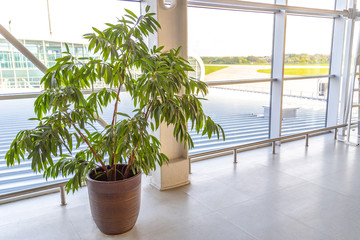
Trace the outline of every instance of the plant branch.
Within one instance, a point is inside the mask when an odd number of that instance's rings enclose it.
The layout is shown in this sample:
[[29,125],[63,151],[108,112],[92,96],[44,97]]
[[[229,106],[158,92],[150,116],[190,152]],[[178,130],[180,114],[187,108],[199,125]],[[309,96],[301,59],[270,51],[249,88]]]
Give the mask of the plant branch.
[[75,124],[69,116],[67,116],[68,120],[72,123],[71,124],[81,137],[88,146],[90,150],[100,163],[104,171],[105,171],[108,177],[109,174],[108,170],[105,164],[95,151],[88,140],[85,136]]
[[[121,88],[122,84],[120,83],[117,93],[116,100],[114,108],[112,123],[112,126],[114,126],[117,118],[117,114],[118,103],[120,99],[119,95],[120,95]],[[125,73],[126,69],[128,65],[129,55],[130,57],[130,51],[128,47],[125,60],[123,70],[121,74],[121,81],[124,81]],[[132,28],[130,33],[128,37],[129,43],[130,44],[131,43],[130,41],[133,34],[133,30],[137,27],[142,19],[141,17],[137,22]],[[111,161],[111,167],[113,168],[115,164],[116,154],[115,152]],[[127,172],[129,172],[129,166],[131,166],[128,161],[128,165],[125,172],[124,176],[127,177],[126,171]],[[115,181],[116,179],[116,165],[115,167]],[[133,156],[132,159],[134,158],[134,151],[133,149],[132,156]]]
[[149,105],[145,114],[145,118],[147,121],[150,115],[150,112],[152,108],[152,104],[154,103],[154,99],[153,101],[152,99]]
[[[114,126],[117,118],[117,113],[118,103],[120,100],[120,93],[122,85],[120,81],[119,87],[117,91],[116,100],[114,108],[112,123],[112,126]],[[116,158],[116,154],[114,151],[114,153],[111,160],[111,168],[114,168],[114,181],[116,181],[116,169],[115,162]],[[121,81],[125,80],[124,79],[126,69],[127,65],[126,64],[128,60],[130,53],[130,51],[128,50],[125,62],[125,65],[121,75]]]
[[[115,104],[114,109],[112,123],[112,125],[113,127],[116,121],[116,118],[117,114],[116,116],[118,105],[118,103],[120,99],[120,97],[119,97],[122,85],[120,82],[120,84],[117,91],[116,101]],[[128,49],[127,55],[125,61],[124,69],[123,70],[121,74],[121,81],[125,80],[124,79],[126,69],[127,65],[126,64],[128,60],[130,53],[130,52]]]
[[61,137],[62,141],[63,144],[69,153],[71,154],[72,152],[67,145],[66,146],[65,140],[61,134],[58,135]]
[[[114,110],[112,123],[113,127],[116,121],[116,115],[118,104],[120,91],[121,89],[121,82],[120,85],[118,89],[117,96],[117,100],[114,107]],[[130,51],[131,50],[127,49],[127,55],[124,62],[124,67],[121,76],[121,80],[124,80],[125,72],[128,65],[127,65],[130,53]],[[130,42],[131,38],[133,34],[133,30],[137,27],[140,22],[141,19],[142,21],[142,18],[141,17],[138,21],[131,29],[132,30],[129,36],[128,35],[129,44]]]
[[129,156],[129,160],[124,174],[124,178],[127,178],[130,172],[130,168],[133,163],[135,159],[135,149],[133,149],[130,158]]
[[[124,178],[127,178],[130,171],[130,168],[133,163],[135,159],[135,151],[137,151],[140,145],[140,143],[138,143],[138,145],[132,151],[132,153],[129,159],[128,164],[125,171],[124,176]],[[145,118],[147,121],[150,115],[150,112],[152,108],[154,101],[155,100],[151,100],[150,104],[149,105],[145,114]],[[142,133],[144,130],[146,129],[142,129]]]

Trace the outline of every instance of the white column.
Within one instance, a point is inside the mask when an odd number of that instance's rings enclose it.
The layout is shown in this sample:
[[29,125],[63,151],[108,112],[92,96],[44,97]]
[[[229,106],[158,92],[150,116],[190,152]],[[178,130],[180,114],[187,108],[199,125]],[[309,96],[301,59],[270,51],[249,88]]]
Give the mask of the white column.
[[[281,134],[282,110],[283,82],[284,72],[285,45],[286,31],[286,13],[282,10],[274,14],[274,32],[273,43],[272,66],[272,78],[276,78],[278,80],[271,82],[271,89],[270,112],[270,131],[269,138],[278,138]],[[276,0],[276,4],[286,5],[288,0]]]
[[[161,28],[156,36],[151,36],[149,39],[149,45],[165,46],[164,51],[182,46],[181,56],[187,60],[188,43],[187,45],[187,1],[183,0],[173,0],[173,4],[169,7],[164,5],[164,0],[146,0],[141,2],[142,6],[141,5],[142,11],[148,4],[150,7],[150,11],[155,12],[157,20],[160,24]],[[169,163],[157,168],[157,170],[152,173],[152,185],[161,190],[169,189],[184,185],[189,184],[189,177],[188,148],[176,141],[173,135],[173,127],[167,127],[166,124],[161,124],[160,130],[157,134],[162,145],[161,151],[169,157],[170,161]]]

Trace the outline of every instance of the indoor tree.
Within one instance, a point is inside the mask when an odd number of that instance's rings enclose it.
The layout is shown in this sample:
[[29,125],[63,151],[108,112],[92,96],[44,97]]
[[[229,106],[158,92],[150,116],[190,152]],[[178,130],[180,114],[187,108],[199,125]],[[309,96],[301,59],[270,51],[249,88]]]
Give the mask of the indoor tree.
[[[68,191],[79,189],[87,173],[95,169],[97,179],[101,181],[115,181],[128,178],[141,171],[147,174],[158,165],[168,162],[168,158],[160,151],[160,141],[151,134],[158,129],[161,122],[173,126],[173,133],[177,140],[184,143],[184,147],[193,147],[193,143],[188,131],[188,121],[190,128],[210,137],[214,134],[224,137],[223,129],[203,112],[201,101],[208,91],[205,83],[187,76],[187,71],[193,71],[188,62],[180,56],[181,48],[162,51],[163,47],[148,47],[145,41],[150,34],[155,34],[160,26],[148,8],[143,16],[138,17],[130,11],[115,24],[107,24],[107,28],[103,31],[93,28],[94,32],[83,36],[88,40],[88,49],[92,57],[76,58],[67,46],[63,56],[56,60],[56,64],[49,69],[41,81],[44,90],[34,103],[34,110],[37,117],[31,119],[39,122],[34,129],[20,131],[12,143],[5,157],[8,165],[12,165],[26,158],[32,161],[31,167],[36,172],[43,172],[46,178],[62,176],[71,177],[66,186]],[[117,105],[121,102],[120,94],[121,90],[126,90],[132,98],[135,109],[131,116],[121,112]],[[113,106],[112,120],[102,128],[94,126],[104,107]],[[104,83],[106,87],[94,88],[100,83]],[[73,151],[84,145],[87,149]],[[87,96],[83,90],[93,90]]]

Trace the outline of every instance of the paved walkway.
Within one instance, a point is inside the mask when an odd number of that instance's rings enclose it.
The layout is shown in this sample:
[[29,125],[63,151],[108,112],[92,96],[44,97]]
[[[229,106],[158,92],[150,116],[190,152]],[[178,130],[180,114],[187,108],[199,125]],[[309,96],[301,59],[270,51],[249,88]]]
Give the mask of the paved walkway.
[[249,79],[258,78],[270,78],[270,74],[260,73],[256,71],[259,69],[269,69],[272,67],[269,65],[227,65],[228,67],[215,72],[209,74],[205,76],[205,81],[209,81],[230,80]]

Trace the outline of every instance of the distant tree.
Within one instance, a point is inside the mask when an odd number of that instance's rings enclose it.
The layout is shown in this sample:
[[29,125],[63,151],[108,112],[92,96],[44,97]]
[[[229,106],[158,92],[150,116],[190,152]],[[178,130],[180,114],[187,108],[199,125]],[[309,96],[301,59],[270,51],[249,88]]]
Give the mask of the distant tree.
[[[235,56],[213,57],[207,56],[202,58],[204,64],[264,64],[271,63],[271,56],[239,56],[233,57]],[[285,54],[285,64],[324,64],[329,63],[330,59],[330,55],[318,54],[311,55],[307,54]]]

